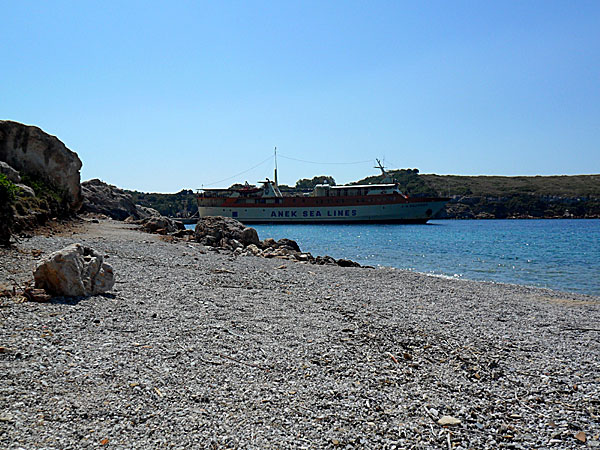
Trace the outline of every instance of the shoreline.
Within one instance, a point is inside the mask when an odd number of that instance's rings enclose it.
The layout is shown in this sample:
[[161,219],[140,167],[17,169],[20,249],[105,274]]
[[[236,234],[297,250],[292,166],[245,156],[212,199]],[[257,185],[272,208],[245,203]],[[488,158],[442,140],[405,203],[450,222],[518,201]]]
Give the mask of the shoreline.
[[[393,268],[369,269],[310,265],[273,258],[237,257],[189,242],[166,242],[158,236],[133,230],[131,225],[104,220],[54,234],[23,239],[13,251],[0,250],[0,284],[10,277],[23,281],[36,261],[31,250],[41,250],[43,255],[78,241],[108,255],[118,280],[110,294],[76,299],[53,299],[49,304],[21,303],[0,296],[0,378],[0,445],[6,448],[85,448],[108,444],[119,448],[190,447],[323,448],[350,447],[446,448],[448,438],[456,448],[577,448],[600,445],[600,298],[512,284],[452,279]],[[437,422],[444,416],[456,417],[461,424],[442,426]],[[587,436],[585,445],[575,436],[581,431]]]
[[[426,226],[402,227],[373,225],[356,228],[341,225],[331,231],[323,225],[305,229],[301,226],[256,226],[260,236],[289,237],[297,241],[303,250],[316,254],[328,254],[334,257],[354,260],[363,265],[378,267],[391,267],[426,274],[477,281],[486,281],[555,290],[561,292],[600,296],[600,286],[596,280],[600,267],[594,253],[596,249],[600,250],[595,239],[600,231],[599,222],[594,220],[572,220],[557,222],[548,220],[520,222],[514,221],[434,221]],[[572,232],[577,234],[571,245],[565,243],[564,235]],[[463,241],[463,234],[473,240],[472,246]],[[413,240],[404,236],[414,236]],[[495,241],[494,247],[488,244]]]

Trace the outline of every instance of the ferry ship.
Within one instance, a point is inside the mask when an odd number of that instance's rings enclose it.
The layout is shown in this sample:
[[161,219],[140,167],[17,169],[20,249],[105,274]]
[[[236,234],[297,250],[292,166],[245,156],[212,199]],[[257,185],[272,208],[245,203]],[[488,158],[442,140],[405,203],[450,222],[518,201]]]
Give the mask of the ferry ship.
[[280,192],[277,182],[277,169],[275,169],[275,181],[267,179],[259,182],[260,186],[247,185],[236,189],[201,189],[197,197],[199,217],[214,216],[230,217],[247,224],[258,223],[425,223],[443,209],[449,198],[437,197],[429,198],[411,197],[401,192],[398,183],[393,180],[385,170],[380,161],[375,160],[384,177],[382,184],[352,185],[343,185],[337,186],[325,184],[316,185],[312,193],[301,195],[285,196]]

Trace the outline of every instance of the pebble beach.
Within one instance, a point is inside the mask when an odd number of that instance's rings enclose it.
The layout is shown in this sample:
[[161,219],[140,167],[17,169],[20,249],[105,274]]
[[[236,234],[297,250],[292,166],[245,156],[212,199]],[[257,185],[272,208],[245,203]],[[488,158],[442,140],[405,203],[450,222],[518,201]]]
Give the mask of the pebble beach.
[[21,302],[17,297],[0,297],[0,449],[156,448],[259,449],[381,448],[390,449],[543,449],[600,448],[600,298],[506,284],[447,279],[402,270],[310,265],[283,259],[236,256],[191,242],[166,239],[137,230],[133,225],[102,219],[98,223],[84,222],[70,230],[20,239],[14,249],[0,249],[0,285],[11,286],[29,281],[34,267],[41,257],[77,241],[96,250],[113,266],[118,281],[111,293],[81,298],[54,298],[48,303]]

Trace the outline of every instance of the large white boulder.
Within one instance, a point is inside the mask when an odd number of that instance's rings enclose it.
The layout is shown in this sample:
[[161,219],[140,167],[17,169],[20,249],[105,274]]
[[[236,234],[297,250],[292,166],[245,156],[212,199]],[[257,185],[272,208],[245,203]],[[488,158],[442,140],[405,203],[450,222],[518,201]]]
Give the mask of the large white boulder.
[[112,267],[103,261],[103,257],[91,248],[85,247],[81,244],[76,243],[51,254],[44,258],[38,265],[34,273],[35,287],[44,289],[51,294],[58,296],[84,296],[97,294],[109,291],[114,285],[115,279]]

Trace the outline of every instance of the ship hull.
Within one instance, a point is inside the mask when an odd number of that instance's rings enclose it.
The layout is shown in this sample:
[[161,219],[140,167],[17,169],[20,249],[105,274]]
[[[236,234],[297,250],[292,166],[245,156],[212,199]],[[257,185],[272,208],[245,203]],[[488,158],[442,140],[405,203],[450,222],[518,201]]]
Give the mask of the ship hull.
[[233,206],[226,204],[210,206],[199,204],[198,210],[200,218],[207,216],[218,216],[231,217],[248,224],[263,223],[425,223],[443,209],[447,199],[434,199],[426,201],[419,201],[415,199],[411,201],[372,205],[334,205],[312,206],[272,205]]

